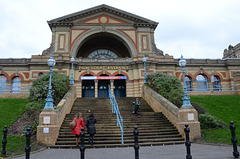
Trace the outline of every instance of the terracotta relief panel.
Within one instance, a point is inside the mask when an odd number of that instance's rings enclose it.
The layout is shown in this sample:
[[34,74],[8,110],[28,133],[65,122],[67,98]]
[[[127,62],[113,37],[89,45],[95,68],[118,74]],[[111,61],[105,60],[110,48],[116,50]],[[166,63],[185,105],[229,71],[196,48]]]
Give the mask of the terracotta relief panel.
[[68,40],[69,34],[64,32],[60,33],[61,32],[57,33],[56,32],[56,36],[55,45],[56,43],[55,48],[55,52],[67,52],[69,47],[69,43]]
[[152,49],[151,48],[151,39],[150,35],[151,37],[150,33],[139,33],[138,38],[139,42],[138,40],[139,44],[138,43],[139,48],[139,52],[142,53],[151,53]]
[[121,20],[105,15],[103,15],[89,19],[86,20],[82,22],[79,22],[79,24],[127,24],[127,23]]

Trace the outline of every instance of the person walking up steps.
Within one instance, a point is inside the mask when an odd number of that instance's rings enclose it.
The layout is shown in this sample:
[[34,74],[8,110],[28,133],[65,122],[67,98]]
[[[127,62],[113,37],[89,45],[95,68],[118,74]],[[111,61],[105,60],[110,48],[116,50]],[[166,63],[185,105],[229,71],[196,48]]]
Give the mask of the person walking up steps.
[[80,112],[78,113],[77,113],[74,119],[76,124],[77,125],[73,128],[75,129],[72,129],[72,135],[75,135],[76,137],[76,145],[78,146],[80,139],[81,128],[83,127],[85,130],[85,126],[84,121],[82,117],[82,113]]
[[92,114],[92,111],[87,119],[86,125],[87,129],[88,132],[90,136],[89,137],[89,144],[90,142],[92,146],[93,145],[94,137],[95,132],[96,134],[96,130],[95,126],[96,120],[93,113]]

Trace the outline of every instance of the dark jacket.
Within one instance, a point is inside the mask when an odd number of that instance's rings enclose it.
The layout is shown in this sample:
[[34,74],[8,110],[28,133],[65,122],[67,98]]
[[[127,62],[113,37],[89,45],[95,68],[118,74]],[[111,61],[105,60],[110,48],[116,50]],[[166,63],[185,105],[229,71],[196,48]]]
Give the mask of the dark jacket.
[[96,120],[93,114],[91,113],[87,119],[86,126],[88,129],[89,130],[87,130],[89,134],[95,134],[96,133],[96,129],[95,126]]

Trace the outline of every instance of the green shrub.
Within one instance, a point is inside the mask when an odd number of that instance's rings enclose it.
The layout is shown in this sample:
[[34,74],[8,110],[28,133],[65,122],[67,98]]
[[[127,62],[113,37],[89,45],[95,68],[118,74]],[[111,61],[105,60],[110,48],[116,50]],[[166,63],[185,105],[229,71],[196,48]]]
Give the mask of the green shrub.
[[44,101],[39,101],[41,102],[31,102],[26,105],[25,110],[25,115],[27,119],[33,120],[38,119],[38,116],[44,107],[45,103]]
[[157,73],[148,75],[147,78],[148,83],[149,87],[150,87],[164,97],[176,105],[181,105],[182,101],[183,92],[183,88],[180,80],[174,76],[171,76],[164,73],[159,73],[159,72]]
[[[54,105],[57,105],[65,94],[66,94],[69,88],[69,77],[64,74],[59,73],[55,71],[53,71],[52,78],[52,89],[51,94],[54,101]],[[30,90],[29,100],[32,101],[45,101],[46,97],[47,98],[49,83],[49,73],[43,75],[38,79],[34,80],[32,86]]]
[[208,113],[207,112],[204,108],[199,105],[197,104],[199,103],[191,102],[191,105],[195,108],[199,115],[202,114]]
[[208,129],[215,128],[217,129],[222,128],[226,128],[227,126],[226,124],[221,121],[216,119],[216,118],[209,114],[200,114],[199,116],[199,120],[201,127],[201,129]]

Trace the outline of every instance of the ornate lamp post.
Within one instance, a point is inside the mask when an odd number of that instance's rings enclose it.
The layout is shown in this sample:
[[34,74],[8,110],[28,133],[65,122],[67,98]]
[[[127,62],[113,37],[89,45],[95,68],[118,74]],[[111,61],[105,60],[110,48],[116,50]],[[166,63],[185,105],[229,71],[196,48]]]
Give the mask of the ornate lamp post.
[[53,57],[53,55],[51,55],[47,63],[48,63],[48,65],[50,68],[50,73],[49,77],[50,75],[49,82],[48,95],[46,101],[46,103],[44,109],[54,109],[53,105],[53,101],[51,93],[52,86],[51,88],[51,82],[52,70],[53,66],[57,63],[56,62]]
[[182,69],[183,78],[184,88],[184,94],[182,99],[183,101],[183,105],[181,106],[186,107],[191,107],[192,106],[190,102],[190,98],[187,93],[187,88],[185,78],[185,73],[184,69],[186,65],[186,63],[187,63],[185,59],[184,60],[182,55],[181,58],[179,62],[179,65]]
[[147,83],[146,69],[146,63],[147,59],[144,55],[142,59],[142,60],[144,63],[144,84]]
[[73,56],[71,57],[72,69],[70,83],[72,86],[74,84],[73,73],[73,64],[75,60]]

